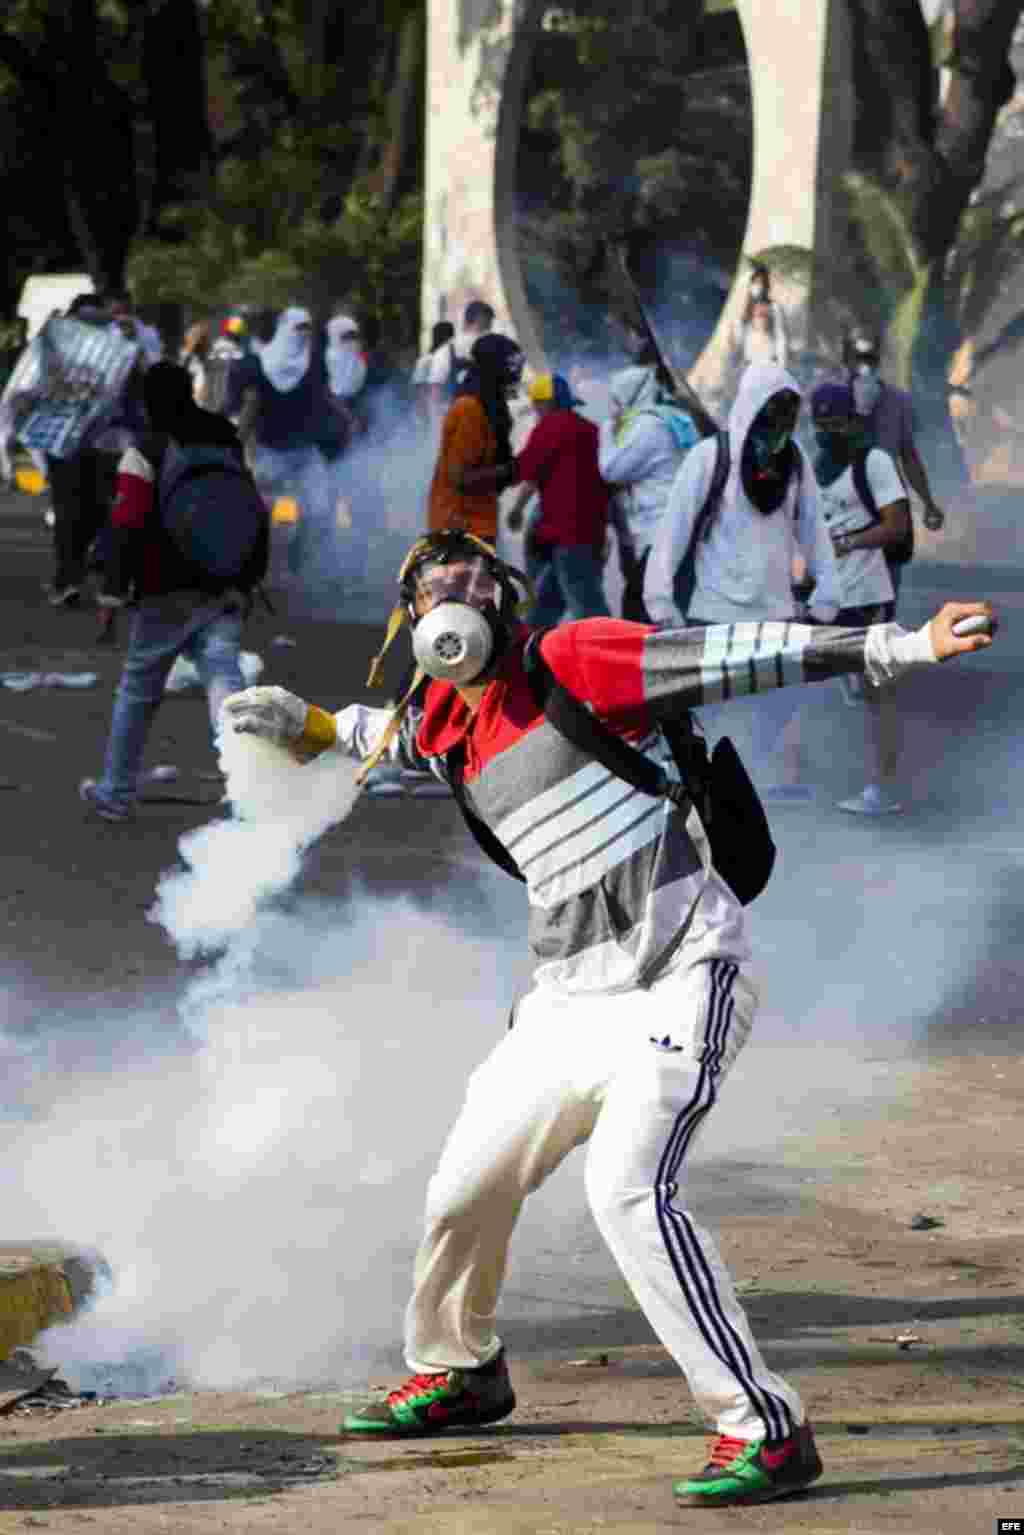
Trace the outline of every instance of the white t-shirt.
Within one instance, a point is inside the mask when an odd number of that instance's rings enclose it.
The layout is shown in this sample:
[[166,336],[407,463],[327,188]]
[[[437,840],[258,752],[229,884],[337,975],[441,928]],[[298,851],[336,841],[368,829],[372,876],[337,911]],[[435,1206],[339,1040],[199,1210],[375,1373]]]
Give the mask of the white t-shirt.
[[455,350],[454,343],[449,342],[438,348],[436,352],[431,354],[431,361],[427,381],[432,385],[448,385],[453,365],[453,357]]
[[[894,601],[894,592],[883,548],[858,549],[837,559],[843,607],[858,607]],[[857,494],[852,468],[848,468],[829,486],[819,486],[824,518],[830,534],[853,533],[873,526],[871,515]],[[866,477],[879,510],[908,495],[891,455],[873,447],[867,454],[865,465]]]

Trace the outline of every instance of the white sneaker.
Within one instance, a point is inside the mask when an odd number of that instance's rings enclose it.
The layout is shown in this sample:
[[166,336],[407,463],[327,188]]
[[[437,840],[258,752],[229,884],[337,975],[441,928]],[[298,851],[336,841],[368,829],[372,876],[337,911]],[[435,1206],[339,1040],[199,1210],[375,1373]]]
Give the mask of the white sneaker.
[[880,816],[903,812],[904,805],[890,793],[875,784],[868,784],[861,793],[838,803],[838,808],[846,812],[866,816]]

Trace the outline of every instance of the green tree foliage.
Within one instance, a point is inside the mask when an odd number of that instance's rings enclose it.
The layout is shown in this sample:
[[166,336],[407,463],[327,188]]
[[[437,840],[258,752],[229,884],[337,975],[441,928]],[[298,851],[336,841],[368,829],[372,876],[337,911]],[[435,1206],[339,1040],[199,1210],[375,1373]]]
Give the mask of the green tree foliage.
[[[223,304],[275,305],[295,296],[320,304],[340,298],[377,317],[399,343],[415,335],[418,300],[425,0],[348,0],[344,6],[312,0],[16,0],[0,42],[0,122],[13,130],[0,152],[0,173],[16,174],[17,152],[29,134],[42,144],[18,205],[25,241],[9,259],[8,285],[11,298],[27,271],[84,266],[99,285],[119,285],[127,273],[141,303],[176,303],[198,312]],[[59,131],[48,140],[42,126],[73,75],[75,112],[61,114]],[[90,22],[89,47],[76,58],[74,46]],[[98,125],[90,96],[108,120]]]
[[8,252],[8,281],[13,286],[26,269],[44,270],[51,262],[85,268],[99,286],[119,285],[131,240],[157,215],[164,201],[180,194],[201,172],[208,154],[208,135],[203,111],[202,46],[196,0],[164,0],[156,6],[141,0],[16,0],[6,7],[0,38],[0,109],[7,131],[0,171],[16,212],[17,232]]
[[[851,314],[888,332],[904,383],[912,386],[921,416],[946,459],[948,479],[963,474],[949,422],[946,381],[951,358],[965,336],[975,334],[1006,279],[1024,255],[1024,224],[1007,205],[1006,194],[979,194],[993,128],[1015,85],[1007,54],[1024,6],[1020,0],[952,0],[950,36],[929,36],[918,0],[850,0],[854,40],[854,84],[857,106],[854,148],[855,173],[847,178],[849,225],[845,243],[847,270],[835,274],[836,287],[852,292]],[[940,101],[938,62],[949,71],[949,84]]]
[[[543,318],[546,345],[557,354],[569,343],[572,328],[590,330],[593,341],[607,347],[617,320],[629,324],[632,305],[615,280],[616,263],[607,259],[610,248],[625,244],[631,268],[646,287],[675,285],[680,298],[694,271],[673,273],[671,255],[688,254],[701,268],[734,267],[741,244],[749,197],[752,147],[749,78],[736,14],[716,4],[681,6],[673,0],[624,5],[618,0],[579,0],[550,8],[544,15],[528,80],[517,177],[527,285]],[[611,313],[612,333],[602,322]]]

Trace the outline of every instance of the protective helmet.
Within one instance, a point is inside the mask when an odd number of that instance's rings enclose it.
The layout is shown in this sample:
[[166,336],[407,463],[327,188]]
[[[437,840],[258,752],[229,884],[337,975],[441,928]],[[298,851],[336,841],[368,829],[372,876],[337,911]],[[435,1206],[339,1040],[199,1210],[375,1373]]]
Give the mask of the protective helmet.
[[400,600],[390,616],[384,645],[372,662],[367,685],[378,685],[383,658],[400,629],[409,624],[417,667],[412,685],[399,703],[377,749],[363,764],[360,781],[386,750],[399,727],[414,692],[425,676],[457,684],[483,681],[492,675],[508,644],[514,621],[534,598],[529,578],[497,557],[492,546],[463,530],[436,532],[416,541],[399,571]]
[[522,595],[515,585],[517,578],[525,588],[526,578],[497,558],[492,547],[462,531],[447,531],[422,539],[410,552],[400,574],[401,595],[413,629],[413,651],[419,665],[428,676],[458,684],[478,681],[491,672],[503,653]]

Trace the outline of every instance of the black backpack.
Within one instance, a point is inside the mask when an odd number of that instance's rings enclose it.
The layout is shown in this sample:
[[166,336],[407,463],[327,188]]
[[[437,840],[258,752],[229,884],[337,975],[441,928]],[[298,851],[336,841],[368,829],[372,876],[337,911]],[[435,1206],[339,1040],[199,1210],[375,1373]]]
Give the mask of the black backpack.
[[[535,700],[551,724],[583,752],[599,761],[607,770],[651,797],[669,799],[684,809],[693,804],[709,839],[713,866],[744,906],[753,901],[769,881],[777,852],[761,801],[730,739],[720,738],[709,757],[705,740],[694,729],[688,712],[679,720],[660,724],[683,780],[671,781],[660,767],[601,724],[577,697],[555,680],[539,652],[544,629],[532,634],[524,652],[524,668]],[[449,783],[468,827],[481,849],[503,870],[519,880],[525,879],[514,858],[468,803],[463,783],[464,750],[461,744],[446,754]]]
[[701,538],[708,535],[712,518],[717,510],[728,479],[731,465],[730,443],[727,430],[715,433],[716,456],[710,485],[703,505],[695,521],[687,549],[676,571],[673,583],[674,599],[685,621],[695,588],[695,563],[697,546]]
[[157,506],[161,524],[185,562],[196,572],[198,586],[249,591],[265,578],[269,557],[270,517],[266,502],[233,446],[209,443],[182,444],[167,438],[158,465]]
[[[867,455],[873,448],[869,447],[851,461],[852,478],[857,495],[870,518],[874,527],[881,522],[878,506],[870,485],[866,468]],[[909,530],[898,545],[885,547],[883,551],[887,564],[891,567],[900,567],[908,563],[912,559],[914,552],[914,532],[911,518]]]

